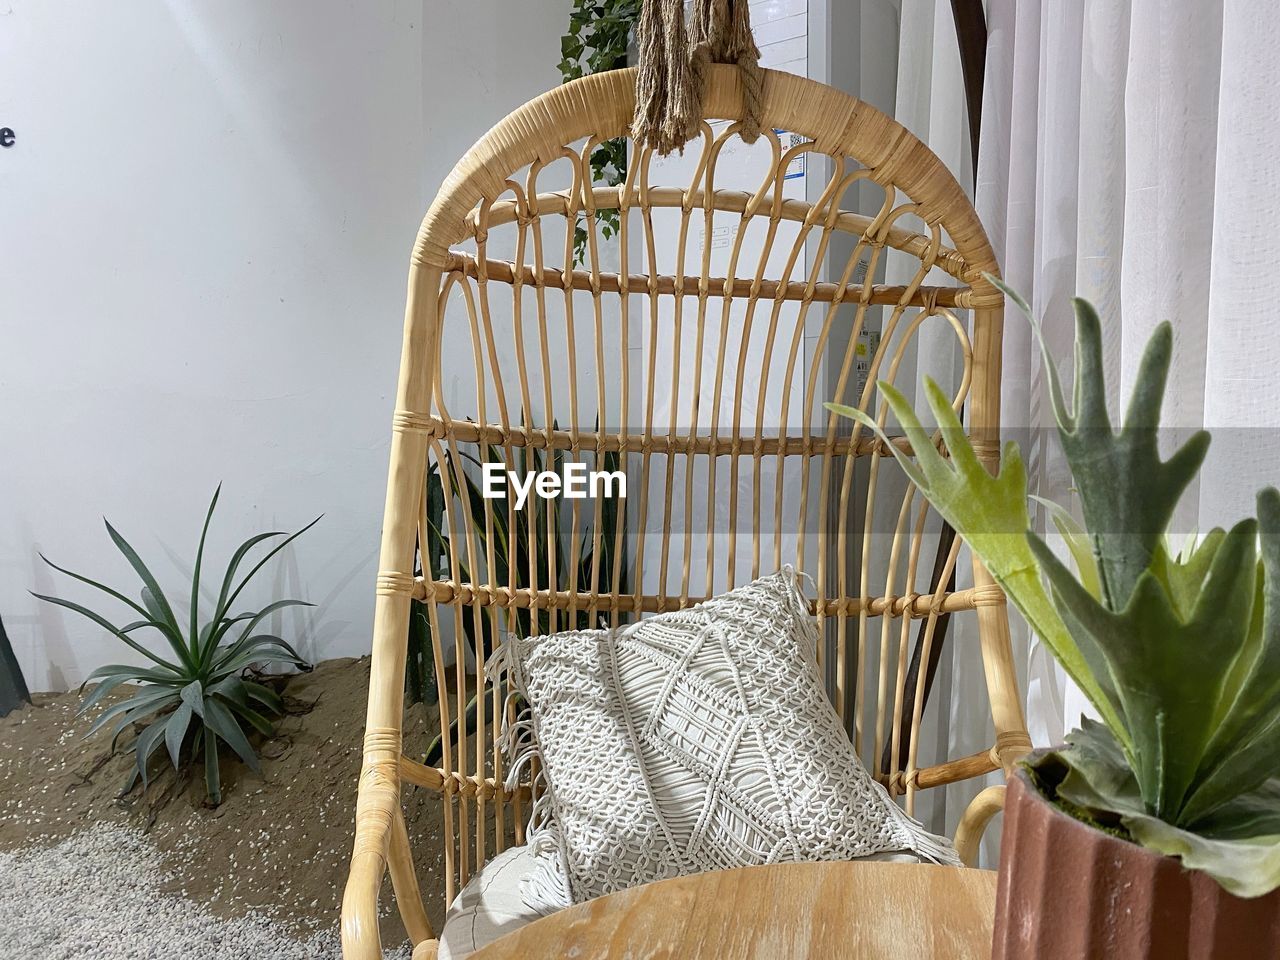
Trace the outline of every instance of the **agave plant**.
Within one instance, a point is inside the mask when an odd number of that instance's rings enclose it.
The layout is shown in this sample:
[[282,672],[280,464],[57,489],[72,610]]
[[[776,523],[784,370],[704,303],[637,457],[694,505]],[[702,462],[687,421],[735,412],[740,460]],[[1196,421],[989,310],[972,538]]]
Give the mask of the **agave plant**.
[[[250,730],[269,736],[274,730],[268,715],[278,716],[284,707],[280,696],[268,686],[244,676],[250,667],[283,664],[306,671],[311,667],[284,639],[258,630],[268,616],[282,608],[311,605],[299,600],[277,600],[258,610],[230,613],[245,587],[273,556],[317,522],[319,517],[291,535],[273,531],[248,538],[234,553],[225,570],[211,614],[202,621],[200,595],[205,542],[221,487],[212,498],[204,521],[192,575],[188,618],[180,618],[141,557],[109,522],[104,521],[109,535],[142,582],[140,603],[106,585],[42,559],[59,572],[99,590],[128,607],[139,618],[122,627],[77,602],[34,593],[39,599],[70,609],[99,625],[149,662],[151,666],[107,665],[93,671],[82,686],[97,682],[80,707],[79,715],[89,712],[122,684],[138,684],[138,692],[103,709],[88,729],[86,737],[114,722],[113,750],[126,730],[138,730],[126,750],[135,753],[135,767],[121,793],[127,793],[140,779],[145,789],[149,779],[149,762],[163,743],[175,770],[181,768],[184,758],[202,757],[208,799],[214,805],[221,803],[221,780],[218,755],[218,742],[226,743],[255,773],[259,770],[258,757],[249,739]],[[261,543],[283,536],[245,575],[237,576],[251,551]],[[157,631],[170,649],[163,656],[133,636],[143,630]]]
[[[1228,531],[1217,529],[1177,550],[1166,533],[1178,501],[1204,461],[1210,438],[1203,430],[1162,461],[1156,437],[1172,352],[1172,327],[1161,323],[1146,346],[1124,423],[1117,432],[1107,411],[1100,319],[1087,301],[1075,299],[1076,337],[1073,401],[1068,407],[1053,360],[1028,306],[1016,293],[1000,286],[1031,320],[1043,353],[1059,435],[1081,502],[1084,524],[1052,504],[1049,513],[1068,545],[1074,573],[1030,527],[1026,473],[1017,443],[1006,443],[994,477],[979,461],[948,398],[935,382],[926,382],[926,396],[950,457],[939,452],[905,397],[887,383],[878,387],[911,443],[914,458],[889,445],[905,471],[944,518],[958,530],[1092,705],[1101,722],[1084,718],[1062,748],[1038,754],[1028,764],[1033,780],[1048,799],[1078,818],[1204,871],[1237,897],[1257,897],[1280,887],[1280,494],[1268,487],[1257,496],[1258,517],[1243,519]],[[876,420],[853,408],[827,405],[883,436]]]

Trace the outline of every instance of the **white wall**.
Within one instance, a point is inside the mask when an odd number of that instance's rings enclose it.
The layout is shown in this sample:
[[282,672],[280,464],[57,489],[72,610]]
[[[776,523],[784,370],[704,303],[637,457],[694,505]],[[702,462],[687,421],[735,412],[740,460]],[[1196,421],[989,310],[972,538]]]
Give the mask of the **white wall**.
[[43,567],[36,553],[134,592],[130,572],[109,541],[99,518],[109,516],[177,593],[189,571],[204,507],[217,482],[225,483],[206,570],[214,571],[240,540],[263,529],[291,529],[324,512],[325,518],[290,551],[253,600],[286,594],[312,600],[316,609],[276,624],[316,659],[367,652],[408,252],[425,204],[461,152],[508,110],[553,84],[569,1],[437,0],[356,4],[334,0],[96,3],[85,0],[11,0],[0,20],[0,125],[15,128],[18,144],[0,155],[0,612],[32,689],[60,688],[79,682],[94,666],[123,657],[119,643],[71,613],[34,601],[28,589],[87,600],[94,594]]

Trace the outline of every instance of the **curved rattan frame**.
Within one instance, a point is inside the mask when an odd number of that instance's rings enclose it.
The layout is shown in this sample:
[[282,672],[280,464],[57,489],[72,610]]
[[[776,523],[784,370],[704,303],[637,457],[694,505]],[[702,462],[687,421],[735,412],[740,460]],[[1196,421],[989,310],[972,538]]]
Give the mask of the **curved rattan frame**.
[[[657,297],[677,291],[706,298],[708,284],[731,296],[833,303],[855,295],[866,302],[918,306],[927,314],[972,309],[971,335],[965,342],[968,424],[975,447],[989,467],[997,462],[1003,296],[982,276],[999,268],[973,206],[940,159],[899,124],[851,96],[804,78],[766,70],[763,91],[765,128],[790,130],[812,140],[811,150],[860,163],[870,181],[905,193],[933,237],[844,212],[833,213],[820,227],[867,237],[925,262],[914,284],[898,287],[795,281],[602,273],[594,261],[585,271],[489,260],[483,256],[483,237],[490,227],[536,216],[631,204],[657,208],[744,210],[767,199],[727,193],[713,196],[647,183],[583,190],[577,177],[572,191],[506,200],[514,171],[561,160],[568,144],[627,135],[634,103],[634,71],[622,70],[593,75],[550,91],[518,109],[492,129],[458,162],[426,215],[413,250],[377,585],[372,670],[353,853],[343,906],[343,946],[348,960],[381,958],[377,914],[381,881],[388,868],[401,914],[419,957],[434,955],[434,942],[414,870],[399,791],[405,782],[443,795],[446,830],[457,833],[453,807],[477,807],[475,862],[468,865],[466,836],[461,838],[462,864],[450,862],[446,897],[487,854],[482,833],[486,803],[512,803],[517,832],[529,789],[504,790],[496,769],[469,767],[464,757],[430,768],[402,754],[406,639],[411,597],[439,606],[488,612],[532,607],[627,611],[673,609],[691,603],[687,556],[683,589],[647,596],[527,589],[496,583],[464,583],[456,575],[430,583],[413,574],[428,462],[447,444],[465,440],[572,449],[644,451],[645,461],[656,445],[694,455],[727,456],[762,459],[767,456],[831,457],[832,444],[808,436],[760,438],[745,453],[737,439],[626,432],[611,434],[519,426],[482,417],[475,423],[443,416],[437,382],[444,291],[464,279],[588,291],[595,297],[626,290]],[[841,619],[877,617],[902,619],[926,618],[930,628],[941,613],[975,609],[995,736],[992,749],[921,770],[894,750],[893,792],[904,793],[1008,768],[1029,747],[1011,652],[1003,594],[976,562],[972,589],[873,598],[853,590],[818,602],[817,614]],[[708,119],[735,119],[742,114],[737,70],[713,65],[708,75],[703,112]],[[956,840],[970,860],[982,829],[999,806],[1001,787],[982,792],[963,820]],[[779,199],[768,212],[773,219],[815,223],[815,206]],[[920,281],[930,267],[938,267],[964,286],[926,288]],[[875,441],[856,436],[842,449],[881,457]],[[920,525],[914,526],[904,549],[919,553]],[[479,254],[452,249],[457,243],[480,241]],[[894,724],[903,710],[900,679]],[[885,670],[882,663],[880,699],[885,700]],[[446,668],[436,659],[442,690]],[[944,230],[954,249],[938,244]]]

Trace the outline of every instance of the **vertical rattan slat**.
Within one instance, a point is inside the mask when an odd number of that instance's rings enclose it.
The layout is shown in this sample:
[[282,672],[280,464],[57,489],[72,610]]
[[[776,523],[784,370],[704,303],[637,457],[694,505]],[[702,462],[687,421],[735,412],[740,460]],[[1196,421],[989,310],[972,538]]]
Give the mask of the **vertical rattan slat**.
[[[956,339],[957,375],[951,386],[985,464],[998,457],[1002,297],[982,276],[998,268],[972,206],[940,161],[897,123],[845,94],[801,78],[765,71],[764,134],[750,149],[737,137],[742,95],[734,68],[709,67],[702,125],[675,179],[649,150],[633,150],[622,186],[592,189],[590,156],[600,143],[626,134],[634,104],[632,71],[601,73],[548,92],[501,121],[458,164],[427,213],[413,253],[377,587],[371,684],[353,856],[343,910],[344,955],[353,960],[381,958],[377,914],[381,878],[389,871],[407,930],[425,955],[432,937],[400,805],[402,778],[440,794],[444,877],[425,896],[449,901],[485,861],[523,832],[542,780],[536,767],[509,784],[498,733],[522,718],[519,700],[484,680],[484,666],[506,634],[629,621],[648,612],[676,609],[789,563],[811,573],[831,697],[869,768],[911,809],[919,792],[1007,767],[1028,747],[1002,595],[978,564],[972,588],[947,589],[961,544],[939,559],[942,581],[929,582],[937,523],[878,441],[821,408],[831,398],[884,416],[873,381],[907,376],[922,329]],[[922,745],[924,670],[908,691],[910,657],[929,663],[940,614],[976,616],[992,721],[992,748],[964,758],[932,755]],[[481,462],[492,459],[507,471],[572,462],[595,470],[615,461],[628,482],[625,508],[611,514],[600,499],[521,509],[476,493]],[[424,744],[403,742],[406,625],[412,597],[425,602],[435,646],[442,742],[438,767],[421,765]],[[444,567],[415,580],[415,543],[433,530],[425,501],[428,468],[440,479]],[[786,194],[789,170],[812,159],[831,172],[813,203]],[[999,797],[987,791],[963,820],[959,837],[967,857]],[[727,171],[746,156],[763,172],[745,193]],[[878,284],[888,257],[909,265],[897,287]],[[861,333],[875,328],[881,345],[867,357]],[[617,217],[607,237],[597,213]],[[912,624],[925,620],[913,652]]]

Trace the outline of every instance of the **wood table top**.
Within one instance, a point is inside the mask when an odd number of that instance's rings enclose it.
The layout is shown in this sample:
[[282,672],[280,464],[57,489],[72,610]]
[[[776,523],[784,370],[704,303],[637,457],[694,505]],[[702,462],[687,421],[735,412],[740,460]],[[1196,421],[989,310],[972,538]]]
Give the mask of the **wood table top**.
[[951,960],[990,960],[996,879],[994,871],[889,862],[825,862],[770,865],[707,873],[644,885],[568,908],[516,930],[473,954],[473,960],[625,958],[629,960],[701,960],[708,957],[741,960],[928,958]]

